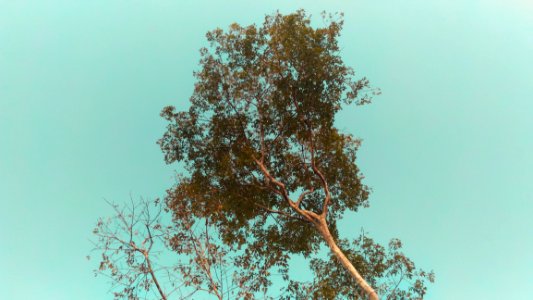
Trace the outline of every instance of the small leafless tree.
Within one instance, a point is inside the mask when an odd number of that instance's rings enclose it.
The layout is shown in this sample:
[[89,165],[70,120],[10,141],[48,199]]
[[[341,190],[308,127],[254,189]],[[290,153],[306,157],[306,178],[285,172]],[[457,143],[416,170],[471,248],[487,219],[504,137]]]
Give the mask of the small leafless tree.
[[165,244],[166,230],[161,227],[160,218],[162,210],[160,205],[156,206],[156,210],[151,209],[147,201],[136,203],[131,200],[131,205],[120,206],[116,204],[108,202],[115,212],[115,216],[105,219],[100,218],[93,232],[98,239],[95,243],[95,248],[93,252],[98,251],[102,253],[98,269],[94,272],[107,276],[113,280],[113,287],[115,298],[140,299],[139,291],[144,290],[145,294],[144,298],[148,298],[148,294],[156,294],[160,298],[166,300],[172,292],[163,290],[161,282],[164,275],[171,276],[172,272],[169,272],[168,268],[160,268],[156,261],[159,248]]
[[270,282],[266,273],[272,267],[271,263],[260,260],[249,252],[231,249],[221,241],[219,231],[204,218],[200,218],[187,208],[183,206],[179,214],[171,214],[163,203],[158,199],[151,201],[142,199],[121,205],[108,202],[114,213],[112,217],[99,219],[93,231],[96,237],[92,253],[99,257],[99,264],[94,275],[102,275],[110,279],[112,283],[111,289],[115,299],[135,300],[140,299],[193,299],[203,295],[221,300],[228,299],[254,299],[258,298],[271,299],[266,294]]
[[162,203],[158,199],[154,201],[141,200],[137,202],[132,200],[129,204],[119,205],[109,202],[115,214],[107,219],[99,219],[93,231],[97,238],[94,245],[93,253],[97,252],[99,256],[99,265],[94,274],[110,277],[112,284],[112,289],[115,299],[189,299],[200,293],[207,293],[219,299],[231,299],[240,294],[246,294],[246,278],[233,272],[227,250],[222,244],[217,242],[217,234],[207,222],[200,222],[184,213],[182,220],[171,220]]

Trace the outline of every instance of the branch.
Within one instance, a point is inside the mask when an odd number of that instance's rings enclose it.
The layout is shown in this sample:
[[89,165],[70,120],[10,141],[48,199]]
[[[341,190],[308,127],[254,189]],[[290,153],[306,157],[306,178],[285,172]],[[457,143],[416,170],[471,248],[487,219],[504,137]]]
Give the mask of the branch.
[[320,213],[321,217],[326,218],[327,216],[328,205],[329,205],[331,197],[328,184],[325,177],[316,165],[315,158],[315,151],[313,141],[313,134],[310,130],[311,140],[309,144],[311,157],[311,166],[314,173],[314,174],[318,176],[323,186],[325,194],[325,198],[323,204],[322,212]]
[[267,207],[260,204],[254,203],[254,205],[255,205],[266,211],[267,211],[270,213],[279,214],[289,218],[291,218],[303,221],[307,221],[307,220],[294,216],[282,211],[272,209]]
[[266,154],[266,148],[264,138],[263,114],[262,111],[261,103],[258,103],[257,110],[258,110],[259,118],[259,131],[261,154],[261,160],[260,158],[261,163],[264,163],[264,161]]
[[167,298],[160,285],[158,281],[151,265],[151,262],[148,256],[149,256],[149,254],[146,250],[144,253],[144,254],[147,264],[148,270],[151,276],[153,281],[157,288],[159,293],[161,296],[163,300],[167,300]]
[[300,205],[305,196],[314,192],[314,188],[312,186],[311,189],[303,192],[301,193],[296,203],[297,206],[300,207]]
[[[131,200],[130,206],[121,207],[108,201],[106,201],[113,209],[116,214],[114,218],[116,229],[111,229],[107,223],[100,222],[96,227],[100,229],[94,233],[101,238],[99,242],[99,249],[103,250],[103,258],[102,263],[110,262],[109,268],[120,269],[124,268],[117,262],[123,260],[125,256],[128,257],[134,253],[138,253],[145,259],[139,264],[135,264],[141,269],[136,269],[130,262],[126,268],[126,273],[122,272],[121,274],[112,273],[110,277],[118,284],[134,288],[138,285],[143,283],[137,281],[140,280],[147,282],[151,279],[155,286],[162,300],[168,299],[157,277],[156,272],[152,266],[151,255],[151,250],[154,243],[154,237],[151,231],[150,224],[158,222],[159,212],[155,218],[151,218],[148,203],[144,206],[138,205]],[[144,222],[146,238],[138,245],[135,241],[135,235],[136,225],[141,222]],[[118,258],[119,252],[126,253]],[[107,252],[111,252],[111,256],[107,256]],[[136,211],[137,207],[141,208],[139,212]],[[121,282],[124,280],[128,281],[125,283]]]
[[[208,258],[205,257],[203,253],[203,249],[201,249],[201,245],[198,238],[194,234],[191,228],[189,230],[192,241],[193,248],[195,252],[199,259],[200,266],[203,270],[209,281],[209,283],[214,293],[219,300],[223,299],[213,278],[210,270],[211,266]],[[207,250],[209,254],[209,249],[207,249]],[[209,247],[209,245],[206,246]]]
[[400,264],[400,269],[401,275],[398,281],[393,289],[387,298],[387,300],[389,299],[396,294],[396,291],[398,287],[402,281],[404,277],[405,273],[404,274],[403,269]]
[[254,157],[253,158],[254,160],[259,167],[261,171],[264,175],[266,177],[280,189],[279,194],[281,195],[291,208],[295,210],[299,214],[303,216],[308,222],[313,222],[319,218],[319,215],[311,211],[299,208],[297,204],[289,198],[288,192],[285,185],[272,176],[268,170],[262,162]]

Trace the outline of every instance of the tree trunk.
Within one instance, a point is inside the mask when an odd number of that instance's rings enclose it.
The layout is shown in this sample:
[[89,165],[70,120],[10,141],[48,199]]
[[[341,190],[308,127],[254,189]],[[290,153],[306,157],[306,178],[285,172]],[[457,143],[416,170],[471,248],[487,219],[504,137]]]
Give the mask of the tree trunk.
[[325,218],[321,217],[315,224],[317,228],[325,240],[329,247],[332,252],[342,265],[348,271],[350,275],[369,297],[368,300],[380,300],[377,294],[374,290],[365,280],[359,273],[337,245],[332,236],[330,232],[327,224]]
[[162,300],[167,300],[167,297],[163,291],[158,281],[152,268],[150,260],[148,255],[149,255],[147,251],[143,251],[145,252],[142,252],[145,258],[147,263],[147,267],[150,274],[156,286],[159,293],[162,298]]

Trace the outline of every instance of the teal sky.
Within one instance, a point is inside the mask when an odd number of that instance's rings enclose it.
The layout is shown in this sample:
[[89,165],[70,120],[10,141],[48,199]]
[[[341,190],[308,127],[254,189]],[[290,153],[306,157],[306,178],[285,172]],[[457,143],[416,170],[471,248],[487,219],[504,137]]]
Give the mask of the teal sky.
[[341,229],[344,236],[356,235],[362,226],[383,243],[393,236],[403,239],[406,253],[421,267],[436,270],[437,280],[426,299],[531,299],[533,288],[533,3],[526,0],[491,1],[444,0],[347,1],[0,1],[0,298],[13,300],[111,299],[105,279],[92,277],[94,262],[84,259],[90,249],[90,233],[97,218],[111,213],[103,199],[121,202],[133,197],[161,197],[172,182],[173,166],[165,166],[156,142],[166,125],[158,116],[162,107],[171,104],[185,110],[194,82],[191,72],[197,68],[198,49],[205,45],[204,32],[236,22],[244,24],[262,22],[263,16],[277,10],[287,13],[303,7],[317,18],[321,10],[344,12],[346,21],[341,41],[344,60],[384,92],[371,105],[344,110],[337,121],[339,127],[363,139],[358,161],[373,191],[370,208],[344,218]]

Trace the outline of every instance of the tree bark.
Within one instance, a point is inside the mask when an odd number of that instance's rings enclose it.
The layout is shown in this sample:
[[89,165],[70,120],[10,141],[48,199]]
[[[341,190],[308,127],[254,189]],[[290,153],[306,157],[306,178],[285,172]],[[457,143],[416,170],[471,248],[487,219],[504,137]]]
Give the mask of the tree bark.
[[320,217],[315,221],[315,225],[321,234],[328,245],[331,251],[356,282],[364,291],[368,296],[370,300],[380,300],[377,294],[375,291],[366,281],[355,268],[342,251],[337,245],[332,236],[330,232],[326,221],[324,217]]

